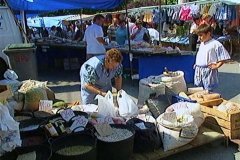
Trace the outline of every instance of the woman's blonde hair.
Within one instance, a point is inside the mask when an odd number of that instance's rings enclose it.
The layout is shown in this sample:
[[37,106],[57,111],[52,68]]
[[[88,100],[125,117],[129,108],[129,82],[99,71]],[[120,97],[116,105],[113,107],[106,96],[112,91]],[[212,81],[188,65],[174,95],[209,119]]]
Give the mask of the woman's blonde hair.
[[111,49],[106,52],[106,57],[105,55],[106,59],[106,60],[115,61],[113,62],[121,63],[123,58],[121,53],[118,49],[114,48]]

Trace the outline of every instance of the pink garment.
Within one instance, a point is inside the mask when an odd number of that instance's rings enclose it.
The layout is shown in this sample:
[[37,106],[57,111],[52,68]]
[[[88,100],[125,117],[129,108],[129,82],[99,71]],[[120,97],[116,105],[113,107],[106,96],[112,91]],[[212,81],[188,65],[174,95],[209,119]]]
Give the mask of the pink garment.
[[191,20],[192,18],[191,13],[190,15],[191,11],[190,6],[184,6],[186,5],[182,6],[179,14],[180,16],[180,20],[185,21]]

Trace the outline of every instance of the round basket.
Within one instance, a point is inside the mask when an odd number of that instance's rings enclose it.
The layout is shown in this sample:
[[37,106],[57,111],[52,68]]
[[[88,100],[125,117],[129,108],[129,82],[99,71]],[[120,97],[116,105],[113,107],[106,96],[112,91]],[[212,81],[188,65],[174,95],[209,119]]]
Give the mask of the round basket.
[[20,132],[20,136],[22,141],[22,147],[28,147],[40,145],[49,143],[48,142],[48,139],[46,135],[44,130],[41,128],[39,128],[36,130],[24,132]]
[[33,113],[31,112],[15,112],[14,117],[15,121],[18,121],[19,122],[33,118]]
[[52,153],[50,147],[47,145],[37,145],[39,146],[25,147],[21,147],[17,148],[11,152],[6,153],[4,156],[0,157],[1,160],[16,160],[19,155],[25,154],[30,152],[34,152],[35,150],[36,154],[36,160],[49,160],[51,156]]
[[97,156],[96,151],[96,139],[92,136],[85,134],[80,134],[76,133],[78,134],[73,134],[61,137],[55,139],[51,142],[53,154],[52,156],[52,160],[96,160]]
[[134,129],[129,126],[121,124],[111,124],[111,127],[114,128],[122,129],[126,129],[131,132],[132,132],[132,136],[131,136],[128,138],[120,141],[112,142],[107,142],[102,140],[98,138],[97,141],[98,160],[127,160],[131,156],[133,152],[134,138],[135,133]]

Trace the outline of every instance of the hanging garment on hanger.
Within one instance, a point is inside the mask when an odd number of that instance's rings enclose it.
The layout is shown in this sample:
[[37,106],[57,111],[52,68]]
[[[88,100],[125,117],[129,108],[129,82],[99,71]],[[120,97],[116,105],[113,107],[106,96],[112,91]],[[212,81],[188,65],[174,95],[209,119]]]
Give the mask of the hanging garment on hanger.
[[228,9],[227,14],[228,20],[230,20],[231,21],[236,19],[237,17],[236,6],[234,5],[230,5],[232,6],[228,6]]
[[208,15],[213,16],[216,14],[217,8],[217,4],[212,4],[210,8],[209,7]]
[[197,4],[193,4],[190,6],[191,12],[190,14],[192,15],[196,15],[199,14],[200,10],[200,6]]
[[157,24],[159,24],[159,20],[161,17],[161,15],[159,15],[159,10],[155,9],[153,11],[153,22]]
[[209,10],[211,6],[211,4],[205,4],[201,10],[201,14],[203,15],[204,14],[208,14]]
[[180,12],[179,14],[180,10],[180,7],[174,7],[174,12],[172,18],[173,21],[179,20],[179,18]]
[[230,20],[230,28],[237,27],[239,26],[239,21],[238,10],[238,6],[233,6],[229,8],[233,10],[232,11],[231,16],[229,20]]
[[168,22],[170,23],[172,20],[174,12],[174,9],[172,8],[168,8],[167,12],[168,16]]
[[191,20],[192,16],[191,18],[190,12],[191,10],[189,6],[185,5],[184,4],[181,8],[179,15],[180,15],[180,20],[185,21]]

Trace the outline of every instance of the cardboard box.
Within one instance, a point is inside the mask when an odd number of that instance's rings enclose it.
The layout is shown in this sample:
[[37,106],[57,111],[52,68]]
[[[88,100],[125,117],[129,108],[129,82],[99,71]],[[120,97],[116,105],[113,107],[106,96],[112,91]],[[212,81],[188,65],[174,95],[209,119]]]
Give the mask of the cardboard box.
[[9,86],[5,85],[0,85],[0,103],[4,103],[3,102],[7,100],[5,99],[12,97],[13,95]]

